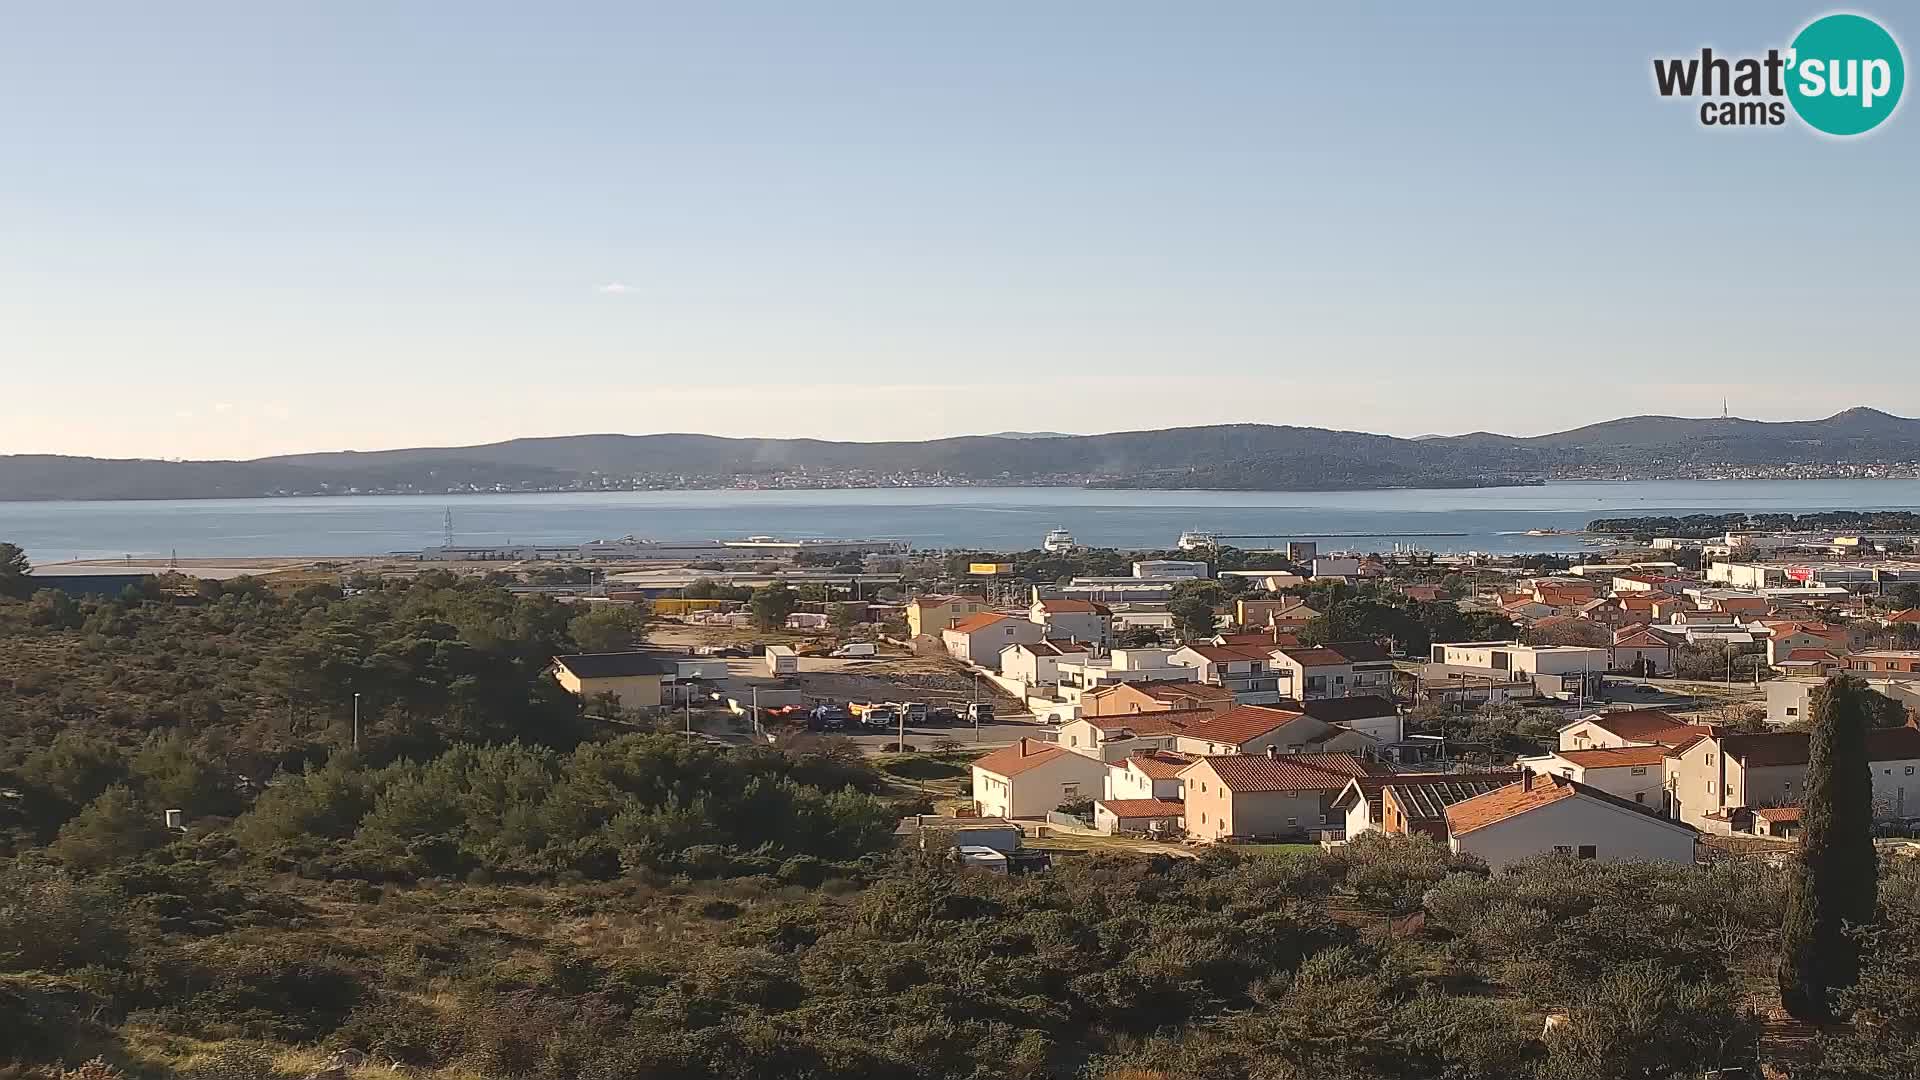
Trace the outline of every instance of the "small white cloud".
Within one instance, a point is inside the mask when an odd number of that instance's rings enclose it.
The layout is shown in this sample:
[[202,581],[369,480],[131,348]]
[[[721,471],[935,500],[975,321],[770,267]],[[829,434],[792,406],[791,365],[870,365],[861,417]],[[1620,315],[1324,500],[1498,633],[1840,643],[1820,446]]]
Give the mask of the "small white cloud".
[[624,295],[638,291],[632,286],[624,282],[614,281],[599,286],[597,290],[600,294],[615,295]]

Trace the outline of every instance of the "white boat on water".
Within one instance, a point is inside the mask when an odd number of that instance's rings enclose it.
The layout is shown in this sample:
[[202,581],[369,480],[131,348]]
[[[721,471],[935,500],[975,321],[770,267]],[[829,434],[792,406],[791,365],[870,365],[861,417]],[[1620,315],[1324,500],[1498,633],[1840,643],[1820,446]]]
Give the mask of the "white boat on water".
[[1217,539],[1214,533],[1190,530],[1182,532],[1177,543],[1177,549],[1183,551],[1188,551],[1212,549],[1216,546]]
[[1042,546],[1044,551],[1056,553],[1070,552],[1075,546],[1074,538],[1068,530],[1061,528],[1056,528],[1047,533]]

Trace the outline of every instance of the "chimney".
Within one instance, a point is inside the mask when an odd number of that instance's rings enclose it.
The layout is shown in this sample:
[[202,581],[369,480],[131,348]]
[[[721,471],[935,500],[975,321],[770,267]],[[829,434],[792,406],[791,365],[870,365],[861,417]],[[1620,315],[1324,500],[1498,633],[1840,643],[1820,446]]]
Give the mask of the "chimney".
[[1278,756],[1278,747],[1273,744],[1269,744],[1265,749],[1266,756],[1271,759],[1276,759]]

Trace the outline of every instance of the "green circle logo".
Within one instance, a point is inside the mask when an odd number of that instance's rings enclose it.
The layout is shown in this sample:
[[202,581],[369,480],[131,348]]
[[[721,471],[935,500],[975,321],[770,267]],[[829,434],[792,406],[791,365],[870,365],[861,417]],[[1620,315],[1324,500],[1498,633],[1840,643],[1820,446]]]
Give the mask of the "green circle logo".
[[1904,85],[1904,66],[1900,50],[1893,37],[1874,20],[1855,14],[1833,14],[1818,19],[1801,30],[1792,43],[1789,65],[1787,96],[1799,118],[1818,131],[1837,136],[1865,134],[1883,122],[1897,107]]

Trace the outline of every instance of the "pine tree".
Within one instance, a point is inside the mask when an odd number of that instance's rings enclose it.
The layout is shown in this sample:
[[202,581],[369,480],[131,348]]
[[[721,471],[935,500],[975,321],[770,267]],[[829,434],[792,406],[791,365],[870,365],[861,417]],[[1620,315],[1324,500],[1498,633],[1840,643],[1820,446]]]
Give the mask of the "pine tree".
[[1831,1018],[1834,990],[1853,984],[1858,974],[1858,950],[1846,927],[1872,922],[1877,907],[1877,859],[1872,840],[1872,777],[1865,741],[1872,711],[1867,696],[1874,693],[1857,676],[1835,676],[1812,695],[1812,713],[1800,852],[1790,871],[1779,979],[1783,1007],[1794,1017],[1812,1022]]

